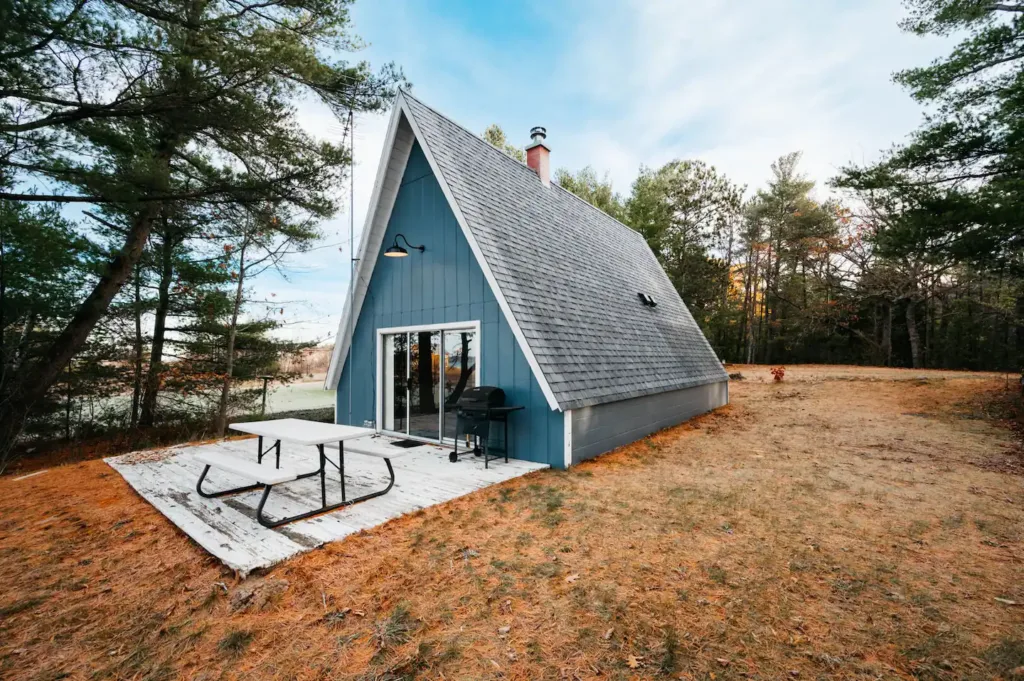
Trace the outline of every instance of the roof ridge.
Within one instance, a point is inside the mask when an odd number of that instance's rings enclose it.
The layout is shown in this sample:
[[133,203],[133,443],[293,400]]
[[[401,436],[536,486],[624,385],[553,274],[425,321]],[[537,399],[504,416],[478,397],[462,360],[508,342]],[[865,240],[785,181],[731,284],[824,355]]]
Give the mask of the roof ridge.
[[[532,170],[529,166],[491,144],[475,133],[410,93],[406,90],[399,89],[401,95],[407,97],[453,125],[469,135],[487,148],[519,166]],[[601,209],[563,187],[554,180],[551,184],[591,209],[610,219],[620,226],[647,240],[640,231],[633,228]]]
[[442,113],[435,108],[410,94],[408,91],[401,90],[402,94],[458,128],[480,142],[489,149],[497,153],[502,157],[522,167],[529,169],[527,164],[511,156],[502,150],[492,145],[477,134],[470,130],[466,127]]

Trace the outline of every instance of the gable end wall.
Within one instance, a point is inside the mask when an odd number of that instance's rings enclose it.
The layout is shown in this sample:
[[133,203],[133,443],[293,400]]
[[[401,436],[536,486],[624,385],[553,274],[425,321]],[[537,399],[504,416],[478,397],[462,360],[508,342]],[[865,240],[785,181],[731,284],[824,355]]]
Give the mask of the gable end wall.
[[[564,467],[564,413],[551,409],[494,296],[418,143],[412,149],[380,249],[374,254],[376,262],[355,329],[352,350],[352,372],[345,357],[337,392],[336,423],[359,425],[376,419],[377,328],[476,321],[481,322],[480,357],[480,385],[496,385],[504,389],[508,405],[524,405],[526,409],[513,415],[509,425],[512,457]],[[382,254],[400,232],[413,244],[426,246],[424,254],[412,249],[406,258],[385,258]]]

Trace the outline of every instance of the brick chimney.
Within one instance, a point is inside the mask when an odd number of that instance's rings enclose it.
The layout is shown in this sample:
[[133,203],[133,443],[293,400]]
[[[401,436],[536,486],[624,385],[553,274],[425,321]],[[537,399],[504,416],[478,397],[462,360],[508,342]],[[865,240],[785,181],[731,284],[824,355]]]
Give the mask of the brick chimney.
[[538,126],[531,129],[530,133],[532,140],[531,144],[526,148],[527,165],[536,172],[545,187],[550,187],[550,150],[544,141],[546,138],[546,128]]

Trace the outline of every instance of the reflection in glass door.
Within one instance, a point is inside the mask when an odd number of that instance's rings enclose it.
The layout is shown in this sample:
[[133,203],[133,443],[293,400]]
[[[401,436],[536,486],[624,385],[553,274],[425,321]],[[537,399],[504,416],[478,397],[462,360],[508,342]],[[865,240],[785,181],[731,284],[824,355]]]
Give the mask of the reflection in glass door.
[[410,343],[409,362],[409,434],[434,440],[440,440],[439,390],[440,384],[440,353],[441,331],[422,331],[409,334]]
[[381,360],[381,430],[437,441],[454,440],[456,424],[455,406],[466,389],[477,385],[478,333],[473,329],[432,330],[426,329],[382,335]]
[[383,367],[384,373],[382,391],[383,419],[383,428],[390,431],[407,432],[407,413],[408,375],[407,369],[408,353],[408,334],[402,333],[383,335]]
[[455,406],[465,389],[476,386],[477,382],[476,371],[476,333],[471,330],[456,330],[443,332],[444,362],[444,373],[443,392],[444,400],[443,431],[445,439],[454,440],[456,424]]

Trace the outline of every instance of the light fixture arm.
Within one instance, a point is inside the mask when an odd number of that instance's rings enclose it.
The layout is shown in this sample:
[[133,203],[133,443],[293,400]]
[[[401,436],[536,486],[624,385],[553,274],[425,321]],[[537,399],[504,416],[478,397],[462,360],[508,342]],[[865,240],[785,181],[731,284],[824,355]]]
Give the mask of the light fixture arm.
[[408,241],[404,234],[398,233],[395,238],[395,246],[398,242],[398,238],[401,238],[405,243],[408,248],[418,250],[421,252],[425,252],[425,246],[422,245],[418,246],[411,245]]

